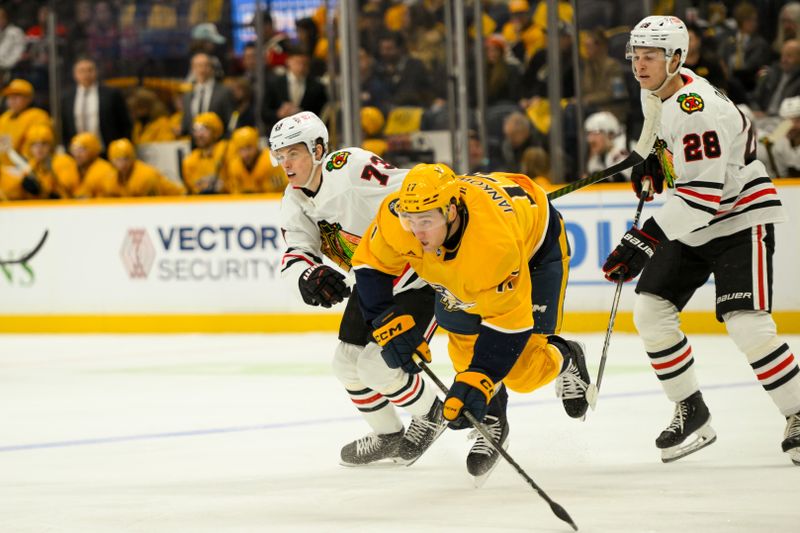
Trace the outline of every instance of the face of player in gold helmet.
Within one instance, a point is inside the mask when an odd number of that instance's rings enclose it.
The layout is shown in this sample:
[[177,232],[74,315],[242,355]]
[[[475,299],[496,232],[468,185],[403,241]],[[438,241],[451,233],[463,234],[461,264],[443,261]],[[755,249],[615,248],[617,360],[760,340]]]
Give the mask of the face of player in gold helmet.
[[401,224],[404,229],[412,233],[422,246],[424,251],[432,253],[442,246],[448,236],[448,221],[453,222],[457,216],[455,205],[449,205],[447,215],[440,209],[434,209],[426,211],[414,213],[407,213],[403,212],[399,215]]

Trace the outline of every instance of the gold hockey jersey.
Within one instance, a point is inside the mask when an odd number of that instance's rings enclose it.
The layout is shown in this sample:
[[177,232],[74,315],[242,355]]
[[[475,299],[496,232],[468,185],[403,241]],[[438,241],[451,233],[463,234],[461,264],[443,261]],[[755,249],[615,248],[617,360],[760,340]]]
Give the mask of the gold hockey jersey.
[[459,244],[452,251],[441,247],[434,252],[424,252],[419,241],[401,226],[395,207],[400,193],[393,193],[384,200],[376,218],[365,234],[352,260],[354,269],[370,268],[395,276],[400,275],[407,263],[438,292],[446,309],[462,311],[480,316],[483,325],[501,332],[512,333],[532,329],[531,281],[528,263],[543,242],[548,225],[549,208],[545,191],[526,176],[517,174],[494,173],[487,175],[457,177],[465,210],[462,222],[465,226]]

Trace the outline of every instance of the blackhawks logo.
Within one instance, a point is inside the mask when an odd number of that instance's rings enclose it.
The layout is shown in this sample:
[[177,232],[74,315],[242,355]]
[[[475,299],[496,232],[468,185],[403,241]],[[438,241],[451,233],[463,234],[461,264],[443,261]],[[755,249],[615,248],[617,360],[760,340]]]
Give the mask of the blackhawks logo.
[[702,98],[698,94],[694,93],[691,93],[679,96],[677,100],[682,110],[688,114],[698,111],[702,111],[704,108],[704,103]]
[[341,169],[347,162],[350,152],[344,151],[340,151],[333,154],[329,159],[326,165],[326,170],[331,171]]

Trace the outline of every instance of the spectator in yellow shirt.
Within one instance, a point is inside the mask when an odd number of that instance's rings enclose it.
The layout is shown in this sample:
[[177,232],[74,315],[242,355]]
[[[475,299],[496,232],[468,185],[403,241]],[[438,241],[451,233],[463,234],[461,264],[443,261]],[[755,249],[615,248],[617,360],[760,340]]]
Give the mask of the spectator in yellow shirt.
[[19,79],[14,79],[3,89],[2,94],[6,99],[8,109],[0,117],[0,157],[0,164],[8,165],[12,163],[6,152],[10,147],[22,154],[25,143],[25,135],[29,128],[36,124],[50,125],[50,117],[44,110],[30,106],[34,92],[33,86],[25,80]]
[[116,180],[116,169],[107,161],[99,156],[101,152],[100,140],[92,133],[85,132],[75,135],[72,139],[70,145],[70,152],[77,163],[81,179],[81,183],[74,195],[80,198],[90,198],[110,196],[108,192],[108,182]]
[[283,192],[288,182],[285,172],[282,167],[273,165],[268,149],[259,150],[259,140],[257,130],[251,127],[243,127],[234,131],[231,140],[233,151],[228,160],[226,185],[228,192],[235,194]]
[[183,179],[190,194],[211,194],[226,192],[226,165],[228,142],[224,140],[218,142],[224,131],[223,123],[217,114],[212,112],[206,112],[196,116],[192,123],[192,134],[196,148],[184,159],[182,165]]
[[128,100],[128,104],[133,121],[132,142],[136,145],[144,143],[175,141],[176,136],[172,129],[166,106],[152,90],[141,87],[135,90]]
[[0,179],[0,188],[7,199],[14,200],[67,198],[73,196],[79,184],[80,180],[77,164],[73,158],[66,154],[53,154],[54,142],[54,134],[49,125],[35,124],[26,132],[26,144],[23,151],[29,154],[26,165],[22,167],[4,167]]
[[117,171],[116,179],[112,182],[109,178],[107,186],[108,196],[124,196],[128,197],[141,196],[168,196],[185,194],[185,188],[166,177],[157,169],[137,159],[134,145],[127,139],[119,139],[109,144],[108,156],[111,163]]

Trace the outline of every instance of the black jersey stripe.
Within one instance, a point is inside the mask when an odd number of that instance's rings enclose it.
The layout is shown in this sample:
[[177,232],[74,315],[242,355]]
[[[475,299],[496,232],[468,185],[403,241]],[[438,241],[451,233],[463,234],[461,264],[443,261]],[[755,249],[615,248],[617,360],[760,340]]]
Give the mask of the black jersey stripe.
[[687,183],[676,183],[676,187],[701,188],[708,188],[722,190],[723,188],[723,183],[712,182],[700,180],[694,180]]
[[743,209],[734,211],[720,216],[713,219],[708,224],[712,225],[747,212],[759,209],[771,207],[779,207],[783,204],[777,199],[749,205]]
[[678,193],[677,192],[675,196],[679,198],[690,207],[694,209],[708,213],[714,215],[717,213],[717,209],[705,206],[697,203],[686,198]]

